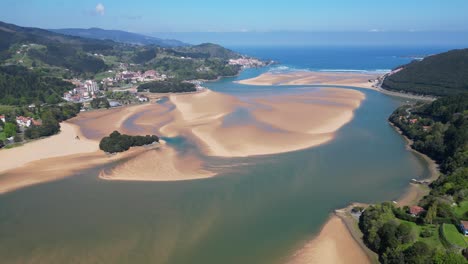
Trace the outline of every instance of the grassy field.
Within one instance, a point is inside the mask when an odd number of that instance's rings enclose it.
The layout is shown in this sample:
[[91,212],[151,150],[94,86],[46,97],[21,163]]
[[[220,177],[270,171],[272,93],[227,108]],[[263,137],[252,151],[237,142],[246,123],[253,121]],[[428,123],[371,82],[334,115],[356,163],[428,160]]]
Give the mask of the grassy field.
[[464,236],[460,233],[455,225],[451,224],[443,224],[443,232],[447,240],[454,245],[464,248],[468,246],[468,244]]
[[463,219],[465,214],[468,212],[468,201],[462,201],[458,206],[454,207],[454,211],[455,213],[458,217]]
[[[404,222],[410,224],[415,233],[416,236],[418,241],[420,241],[424,242],[433,247],[436,248],[444,249],[444,247],[441,241],[440,241],[438,229],[438,225],[428,225],[420,226],[413,222],[406,221],[400,220],[400,222]],[[423,231],[429,232],[431,235],[427,237],[422,237],[421,234]]]

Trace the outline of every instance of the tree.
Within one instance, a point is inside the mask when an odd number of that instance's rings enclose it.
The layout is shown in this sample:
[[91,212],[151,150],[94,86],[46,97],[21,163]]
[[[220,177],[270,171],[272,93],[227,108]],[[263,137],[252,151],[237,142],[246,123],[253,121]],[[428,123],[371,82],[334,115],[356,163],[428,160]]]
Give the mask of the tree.
[[433,253],[431,249],[426,243],[420,241],[416,241],[411,247],[404,251],[405,261],[404,263],[413,264],[424,264],[431,263],[432,253]]
[[437,214],[437,202],[434,202],[429,208],[426,214],[425,219],[424,219],[426,223],[431,224],[433,223],[433,221]]
[[17,126],[15,124],[8,122],[4,125],[4,132],[6,137],[11,137],[16,135]]

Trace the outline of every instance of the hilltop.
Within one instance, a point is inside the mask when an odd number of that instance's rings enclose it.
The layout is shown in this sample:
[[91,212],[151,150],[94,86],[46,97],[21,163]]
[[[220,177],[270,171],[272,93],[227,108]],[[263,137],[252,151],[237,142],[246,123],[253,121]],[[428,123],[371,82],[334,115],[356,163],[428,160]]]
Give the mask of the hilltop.
[[174,47],[189,46],[189,44],[184,43],[180,41],[171,39],[163,39],[144,35],[125,31],[117,30],[109,30],[98,28],[80,29],[82,28],[68,28],[64,29],[50,29],[50,31],[61,34],[66,35],[95,39],[102,40],[110,40],[123,43],[141,45],[154,45],[164,47]]
[[429,56],[420,61],[414,61],[409,64],[403,66],[396,69],[386,77],[382,84],[382,88],[389,90],[428,95],[442,96],[458,94],[468,92],[468,49],[463,49],[459,50],[454,50],[436,55]]

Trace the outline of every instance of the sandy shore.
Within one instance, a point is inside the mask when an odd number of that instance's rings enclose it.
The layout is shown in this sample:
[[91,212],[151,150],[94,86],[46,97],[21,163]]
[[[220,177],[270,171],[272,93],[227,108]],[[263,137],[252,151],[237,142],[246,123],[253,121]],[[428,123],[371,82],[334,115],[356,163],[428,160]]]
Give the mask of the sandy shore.
[[254,78],[239,81],[238,83],[249,85],[328,85],[349,86],[353,86],[372,89],[377,89],[372,86],[376,83],[368,81],[378,79],[378,74],[359,73],[341,72],[324,72],[302,71],[296,71],[298,72],[280,73],[276,73],[268,72]]
[[337,216],[333,215],[324,226],[317,237],[304,245],[304,247],[297,251],[287,262],[289,264],[308,264],[312,263],[337,264],[362,264],[371,263],[368,257],[350,234],[342,220]]
[[[30,162],[38,160],[77,154],[90,153],[98,150],[98,142],[90,140],[84,137],[76,125],[66,122],[60,123],[61,131],[59,134],[43,139],[31,142],[19,147],[0,151],[0,160],[2,160],[2,166],[0,166],[0,174],[4,172],[24,165]],[[80,140],[74,138],[79,135]]]

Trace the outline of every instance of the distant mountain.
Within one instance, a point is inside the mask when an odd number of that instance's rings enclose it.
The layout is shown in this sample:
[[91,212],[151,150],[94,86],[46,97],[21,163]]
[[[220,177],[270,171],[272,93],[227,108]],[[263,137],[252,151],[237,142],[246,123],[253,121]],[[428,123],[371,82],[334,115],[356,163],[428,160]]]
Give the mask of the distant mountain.
[[382,87],[389,90],[402,91],[413,93],[439,96],[443,96],[464,93],[468,93],[468,49],[463,49],[459,50],[454,50],[444,53],[427,57],[419,61],[414,61],[409,64],[402,66],[402,70],[388,76],[384,80]]
[[99,28],[79,29],[81,28],[69,28],[67,29],[50,29],[50,31],[66,35],[103,40],[112,40],[112,41],[130,44],[145,45],[155,45],[163,47],[178,47],[187,46],[190,45],[177,40],[167,39],[162,39],[148,36],[140,34],[134,33],[118,30],[107,30]]

